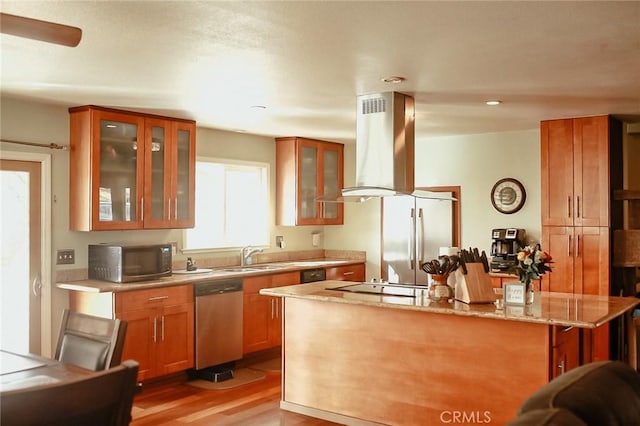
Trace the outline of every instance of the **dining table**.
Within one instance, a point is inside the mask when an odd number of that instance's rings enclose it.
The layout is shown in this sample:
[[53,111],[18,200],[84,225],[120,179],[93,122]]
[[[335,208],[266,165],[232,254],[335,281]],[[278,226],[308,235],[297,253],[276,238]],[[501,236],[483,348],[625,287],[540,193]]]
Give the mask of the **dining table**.
[[95,374],[95,372],[70,364],[66,364],[56,360],[33,354],[26,354],[18,353],[4,349],[0,349],[0,396],[4,392],[38,386],[76,380]]

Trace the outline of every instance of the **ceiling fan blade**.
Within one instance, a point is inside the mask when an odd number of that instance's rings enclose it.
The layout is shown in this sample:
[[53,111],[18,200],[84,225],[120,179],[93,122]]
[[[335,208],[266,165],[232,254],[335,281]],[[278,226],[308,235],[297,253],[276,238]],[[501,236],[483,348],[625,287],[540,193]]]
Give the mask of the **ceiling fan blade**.
[[75,47],[79,44],[82,34],[82,29],[66,25],[8,14],[4,13],[0,13],[0,32],[12,35],[71,47]]

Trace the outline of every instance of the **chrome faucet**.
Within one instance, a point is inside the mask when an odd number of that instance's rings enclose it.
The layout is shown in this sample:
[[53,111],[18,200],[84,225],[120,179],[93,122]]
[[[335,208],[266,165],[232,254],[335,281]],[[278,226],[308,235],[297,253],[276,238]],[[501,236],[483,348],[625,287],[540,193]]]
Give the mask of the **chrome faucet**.
[[252,255],[263,251],[263,249],[259,248],[253,248],[250,246],[246,246],[241,249],[241,266],[249,265],[253,263],[252,259]]

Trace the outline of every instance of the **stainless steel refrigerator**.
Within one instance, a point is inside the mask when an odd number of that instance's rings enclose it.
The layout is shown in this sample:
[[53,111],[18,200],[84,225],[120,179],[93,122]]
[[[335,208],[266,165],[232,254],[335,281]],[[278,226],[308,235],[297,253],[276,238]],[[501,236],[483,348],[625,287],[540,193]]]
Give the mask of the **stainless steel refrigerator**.
[[[410,196],[383,197],[382,206],[382,279],[392,283],[427,285],[427,274],[419,267],[423,262],[438,258],[440,247],[451,247],[453,243],[453,201],[446,200],[423,199]],[[441,193],[445,195],[452,196],[452,193]]]

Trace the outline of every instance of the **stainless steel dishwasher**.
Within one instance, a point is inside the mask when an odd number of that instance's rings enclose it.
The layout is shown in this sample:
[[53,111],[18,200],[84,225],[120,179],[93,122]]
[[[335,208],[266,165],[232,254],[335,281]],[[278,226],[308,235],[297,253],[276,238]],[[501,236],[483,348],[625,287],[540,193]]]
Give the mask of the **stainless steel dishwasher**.
[[[194,284],[195,308],[195,370],[200,370],[231,362],[242,358],[243,352],[242,342],[243,338],[243,282],[241,278],[228,279],[204,282]],[[219,372],[205,373],[206,378],[218,382]],[[221,375],[230,378],[228,373]]]

